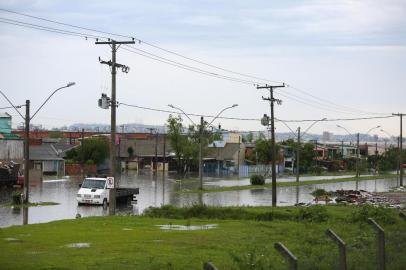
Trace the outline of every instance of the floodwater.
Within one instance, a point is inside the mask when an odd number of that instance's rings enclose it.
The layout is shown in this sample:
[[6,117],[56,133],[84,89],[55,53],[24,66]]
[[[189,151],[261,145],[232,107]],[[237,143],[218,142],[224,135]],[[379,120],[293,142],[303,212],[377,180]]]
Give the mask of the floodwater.
[[[153,206],[157,207],[166,204],[177,206],[189,206],[199,203],[215,206],[270,206],[272,202],[272,190],[267,188],[261,189],[206,193],[180,193],[179,190],[198,188],[198,181],[177,181],[169,177],[146,175],[125,174],[121,176],[120,187],[140,187],[140,193],[137,197],[138,203],[136,207],[124,205],[118,205],[117,214],[140,214],[147,208]],[[30,183],[30,202],[57,202],[59,205],[31,207],[27,209],[15,209],[0,206],[0,227],[25,224],[40,223],[64,219],[74,219],[78,214],[82,217],[108,215],[108,210],[100,206],[77,206],[76,195],[82,179],[76,178],[66,178],[62,179],[46,180]],[[321,188],[330,191],[334,191],[338,189],[360,189],[372,192],[382,192],[398,186],[398,179],[381,179],[379,180],[357,181],[311,185],[284,187],[277,187],[277,202],[279,206],[288,206],[301,202],[305,203],[312,202],[313,197],[310,193],[316,189]],[[213,179],[206,179],[204,187],[209,188],[216,186],[239,185],[249,185],[248,179],[235,180]],[[10,192],[3,190],[0,194],[0,202],[10,201]],[[290,181],[294,178],[281,178],[276,181]],[[302,182],[311,179],[303,177]]]

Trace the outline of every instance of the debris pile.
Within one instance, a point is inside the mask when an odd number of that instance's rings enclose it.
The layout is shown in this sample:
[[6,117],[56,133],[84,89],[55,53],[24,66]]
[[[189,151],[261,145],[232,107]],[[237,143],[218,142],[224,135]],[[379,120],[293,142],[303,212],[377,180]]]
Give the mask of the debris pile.
[[[334,192],[328,192],[324,190],[320,189],[311,193],[315,197],[314,202],[315,203],[325,202],[326,204],[330,202],[341,203],[345,203],[359,205],[367,204],[376,205],[383,205],[392,208],[404,208],[406,205],[406,192],[396,192],[376,193],[370,192],[363,190],[337,190]],[[406,191],[403,187],[398,191]]]
[[335,202],[338,203],[343,202],[360,205],[364,204],[381,205],[385,205],[389,207],[398,208],[402,207],[402,201],[395,198],[391,198],[383,194],[377,193],[373,193],[363,190],[336,190],[335,194]]

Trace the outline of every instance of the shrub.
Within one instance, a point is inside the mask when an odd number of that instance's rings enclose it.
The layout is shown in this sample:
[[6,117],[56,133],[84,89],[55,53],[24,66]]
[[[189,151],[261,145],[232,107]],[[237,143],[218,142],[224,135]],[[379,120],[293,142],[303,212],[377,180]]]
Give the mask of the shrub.
[[299,208],[299,212],[297,213],[296,218],[299,221],[320,222],[324,222],[327,221],[329,217],[327,211],[325,207],[318,205],[317,205],[309,207]]
[[332,194],[332,192],[329,192],[323,189],[317,189],[310,194],[317,198],[324,196],[331,196]]
[[353,222],[367,222],[368,218],[372,218],[376,220],[378,222],[382,222],[386,224],[391,224],[395,223],[396,220],[393,213],[391,209],[386,208],[382,206],[377,207],[375,206],[366,204],[360,207],[351,213],[350,220]]
[[91,165],[95,164],[93,160],[92,159],[88,159],[90,160],[87,160],[85,164],[87,165]]
[[18,205],[22,203],[21,198],[22,193],[17,191],[14,191],[12,194],[12,204],[14,205]]
[[262,175],[253,175],[250,177],[250,181],[251,185],[264,185],[265,183],[265,177]]

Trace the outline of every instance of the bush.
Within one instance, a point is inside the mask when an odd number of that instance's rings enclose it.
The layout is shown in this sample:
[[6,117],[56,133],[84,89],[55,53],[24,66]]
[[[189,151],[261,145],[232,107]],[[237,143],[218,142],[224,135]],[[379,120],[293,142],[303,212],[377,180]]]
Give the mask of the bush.
[[323,189],[317,189],[310,194],[312,195],[316,198],[323,197],[321,196],[326,196],[330,197],[332,194],[332,192],[329,192]]
[[298,221],[321,222],[323,222],[327,221],[329,217],[327,211],[325,207],[318,205],[317,205],[309,207],[299,208],[299,212],[297,213],[296,217]]
[[250,181],[251,185],[264,185],[265,183],[265,177],[262,175],[253,175],[250,177]]
[[391,224],[395,223],[396,219],[395,218],[392,210],[384,207],[382,206],[376,207],[376,206],[365,204],[367,205],[364,205],[352,212],[350,217],[350,221],[355,222],[367,222],[369,218],[373,218],[375,221],[380,222],[387,224]]
[[88,165],[94,165],[95,164],[93,160],[89,159],[90,160],[87,160],[85,164]]
[[12,194],[12,204],[15,205],[20,205],[22,203],[21,198],[22,193],[17,191],[14,191]]

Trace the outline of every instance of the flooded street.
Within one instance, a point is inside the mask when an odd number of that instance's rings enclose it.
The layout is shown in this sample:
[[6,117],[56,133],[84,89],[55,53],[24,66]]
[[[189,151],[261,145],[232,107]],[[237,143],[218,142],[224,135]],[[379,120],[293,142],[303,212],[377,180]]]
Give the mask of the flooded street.
[[[159,175],[155,177],[151,175],[122,175],[120,187],[139,187],[138,204],[134,210],[132,206],[120,205],[117,214],[137,214],[141,213],[150,206],[160,206],[164,204],[170,204],[176,206],[188,206],[198,203],[216,206],[270,206],[272,201],[271,189],[263,189],[217,192],[201,194],[197,193],[182,193],[177,191],[187,189],[194,189],[198,187],[198,181],[188,180],[182,182]],[[107,215],[109,211],[101,206],[77,206],[76,194],[82,181],[78,178],[65,178],[31,183],[30,192],[30,201],[35,202],[58,202],[58,205],[34,207],[28,209],[14,209],[6,207],[0,207],[0,227],[23,224],[24,215],[28,224],[46,222],[64,219],[74,219],[79,213],[82,217]],[[386,191],[398,185],[398,179],[381,179],[379,180],[370,180],[323,184],[286,187],[277,187],[278,205],[287,206],[300,202],[308,203],[312,201],[313,197],[310,193],[316,189],[321,188],[331,192],[340,189],[361,189],[373,192],[379,192]],[[243,185],[249,184],[249,179],[234,180],[214,179],[206,179],[204,187]],[[9,200],[10,195],[3,191],[0,196],[1,203]],[[290,181],[294,178],[282,178],[277,181]]]

